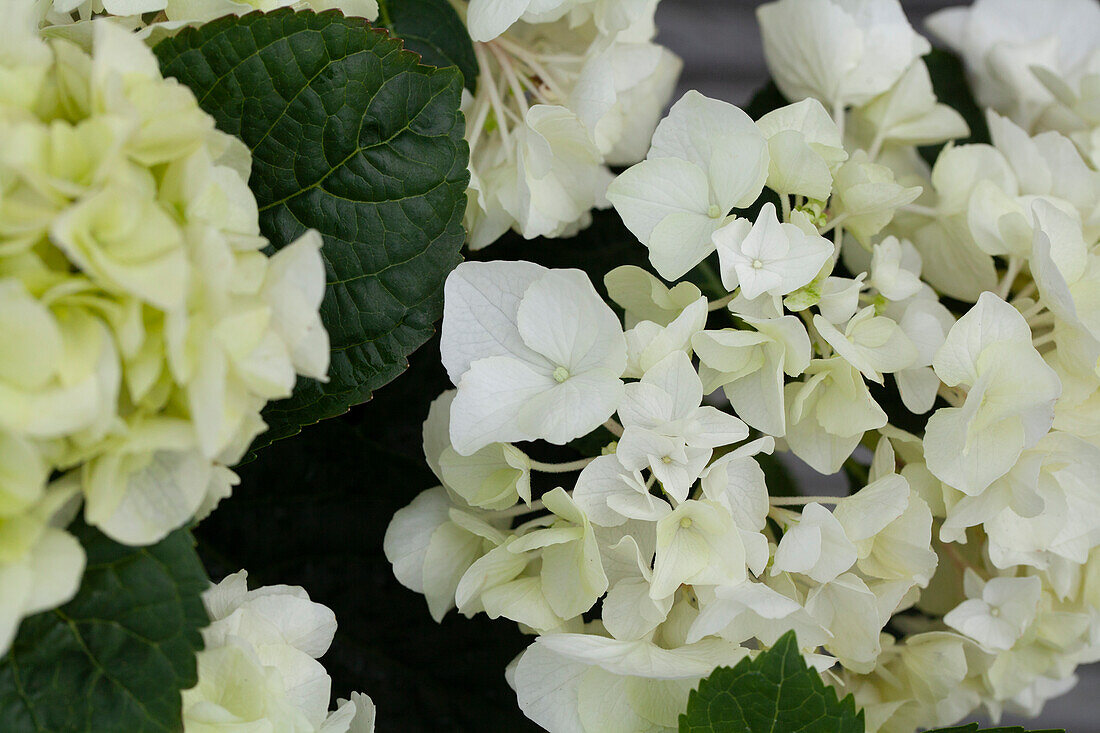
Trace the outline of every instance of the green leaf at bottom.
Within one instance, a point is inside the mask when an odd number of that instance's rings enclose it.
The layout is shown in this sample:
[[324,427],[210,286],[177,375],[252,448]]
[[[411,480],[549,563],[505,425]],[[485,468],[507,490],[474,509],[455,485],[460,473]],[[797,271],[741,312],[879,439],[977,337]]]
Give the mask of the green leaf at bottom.
[[690,694],[686,712],[680,716],[680,733],[846,733],[864,733],[863,711],[857,713],[852,695],[839,702],[835,689],[825,686],[816,671],[808,668],[798,648],[794,632],[788,632],[771,648],[752,659],[746,658],[733,668],[719,667]]
[[71,529],[87,551],[88,565],[77,596],[61,608],[25,619],[9,653],[0,662],[0,732],[13,733],[32,731],[106,733],[138,733],[182,730],[180,691],[196,683],[196,652],[203,647],[199,629],[209,623],[200,595],[209,584],[187,530],[176,531],[157,545],[138,549],[120,545],[79,521]]

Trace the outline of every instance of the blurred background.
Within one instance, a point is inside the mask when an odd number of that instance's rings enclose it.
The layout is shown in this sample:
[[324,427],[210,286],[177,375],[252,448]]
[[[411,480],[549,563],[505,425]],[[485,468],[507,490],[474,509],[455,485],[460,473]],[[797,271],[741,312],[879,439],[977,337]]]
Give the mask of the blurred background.
[[[304,586],[314,599],[334,609],[340,625],[333,646],[323,661],[333,677],[333,695],[345,698],[353,690],[370,694],[379,708],[379,733],[523,733],[540,730],[523,716],[503,676],[506,665],[530,642],[511,622],[448,615],[440,625],[431,620],[423,597],[398,585],[381,550],[388,519],[423,490],[437,484],[422,459],[420,427],[432,399],[450,386],[440,365],[437,337],[413,355],[407,372],[347,415],[310,427],[238,469],[243,483],[196,532],[199,550],[213,579],[246,567],[252,586],[282,583]],[[658,14],[659,40],[686,61],[678,94],[691,88],[742,106],[768,78],[754,13],[757,2],[737,0],[662,0]],[[619,264],[645,265],[645,252],[611,212],[603,212],[583,235],[569,240],[527,242],[512,235],[471,259],[535,259],[550,267],[583,267],[599,286],[606,271]],[[1057,727],[1072,733],[1100,733],[1100,669],[1082,670],[1081,682],[1069,696],[1050,703],[1039,721],[1031,721],[1028,728]],[[941,0],[901,1],[916,28],[928,13],[952,3]],[[839,476],[831,488],[806,468],[805,483],[815,493],[845,493],[847,482]],[[535,455],[539,460],[569,460],[571,455]]]

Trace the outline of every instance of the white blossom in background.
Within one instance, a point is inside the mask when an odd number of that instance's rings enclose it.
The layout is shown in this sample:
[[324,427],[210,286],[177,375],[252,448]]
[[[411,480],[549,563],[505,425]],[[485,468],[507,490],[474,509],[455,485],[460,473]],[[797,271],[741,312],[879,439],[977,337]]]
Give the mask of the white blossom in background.
[[[505,672],[524,714],[551,732],[675,731],[689,691],[717,665],[731,665],[793,630],[805,657],[841,695],[853,693],[871,732],[904,733],[953,724],[976,712],[1033,714],[1075,684],[1074,668],[1099,658],[1100,578],[1100,370],[1100,176],[1094,163],[1096,11],[1069,0],[1042,8],[1001,0],[947,12],[932,26],[967,59],[985,105],[990,143],[954,145],[971,132],[960,113],[937,100],[923,56],[929,49],[893,0],[780,0],[758,8],[769,69],[790,103],[753,120],[734,106],[690,91],[660,120],[655,94],[620,95],[619,81],[648,74],[643,47],[631,50],[636,76],[599,76],[618,62],[604,50],[652,39],[651,4],[515,0],[466,6],[485,78],[499,80],[467,100],[475,162],[469,222],[475,243],[487,243],[511,226],[530,233],[571,234],[592,205],[613,205],[654,271],[626,263],[607,272],[600,292],[584,273],[510,261],[462,264],[447,282],[441,353],[454,388],[436,399],[424,427],[425,456],[440,483],[394,515],[384,546],[400,582],[425,596],[436,621],[450,610],[510,619],[536,638]],[[796,458],[823,475],[846,473],[851,489],[845,497],[793,492],[775,463]],[[633,157],[606,157],[631,108],[646,136],[627,135]],[[593,55],[585,71],[563,76],[569,45]],[[500,99],[526,100],[499,130]],[[633,164],[605,186],[609,161]],[[916,146],[942,146],[931,167]]]
[[1090,0],[1052,0],[1046,3],[1030,3],[1025,0],[976,0],[971,6],[945,9],[931,15],[926,22],[930,31],[962,57],[972,80],[979,103],[1007,115],[1027,129],[1039,123],[1045,110],[1058,103],[1057,94],[1075,91],[1095,82],[1100,66],[1096,39],[1100,36],[1100,7]]
[[862,106],[892,87],[916,59],[931,50],[929,43],[911,28],[898,0],[781,0],[761,5],[756,12],[761,28],[769,70],[777,85],[787,98],[797,101],[811,97],[821,101],[829,111],[851,105]]
[[476,89],[465,96],[463,110],[467,118],[471,179],[465,223],[471,250],[488,246],[511,228],[526,238],[571,236],[590,223],[592,208],[607,208],[606,190],[613,177],[607,166],[635,163],[645,155],[654,129],[668,101],[681,67],[680,59],[654,41],[656,0],[617,2],[606,0],[474,1],[453,3],[470,30],[479,67]]
[[228,733],[241,730],[289,730],[314,733],[374,733],[376,708],[369,696],[353,692],[349,700],[338,700],[336,710],[330,713],[331,680],[319,659],[327,652],[337,628],[335,616],[327,607],[311,601],[304,588],[288,586],[268,586],[248,591],[247,572],[242,570],[223,579],[203,593],[203,601],[211,623],[202,630],[204,649],[198,653],[198,681],[193,688],[183,691],[183,729],[188,733]]
[[209,513],[238,480],[230,469],[265,426],[259,413],[268,401],[289,396],[299,374],[324,380],[328,369],[329,343],[318,312],[326,285],[320,236],[311,230],[270,258],[261,251],[269,243],[259,233],[257,203],[246,185],[250,157],[238,140],[220,132],[186,87],[161,77],[153,52],[129,31],[103,19],[88,24],[90,54],[63,39],[41,40],[31,4],[20,4],[0,43],[0,336],[8,346],[0,351],[0,650],[5,650],[20,617],[63,604],[76,592],[85,560],[78,543],[62,529],[83,506],[84,519],[116,541],[137,546],[155,543],[180,526]]

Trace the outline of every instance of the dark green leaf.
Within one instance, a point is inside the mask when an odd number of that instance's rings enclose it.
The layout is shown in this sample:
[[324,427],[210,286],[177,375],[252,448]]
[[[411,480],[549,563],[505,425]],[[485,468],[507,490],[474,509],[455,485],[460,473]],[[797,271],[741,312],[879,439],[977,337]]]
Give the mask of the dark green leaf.
[[1067,733],[1061,729],[1046,729],[1042,730],[1028,731],[1019,726],[1013,726],[990,728],[980,728],[977,722],[953,727],[937,729],[927,733]]
[[733,668],[719,668],[690,693],[687,710],[680,718],[680,733],[853,733],[864,733],[863,711],[857,713],[852,695],[838,702],[836,691],[822,682],[817,672],[807,667],[799,651],[794,631],[783,636],[772,648],[752,659],[746,658]]
[[479,69],[472,42],[465,26],[452,5],[446,0],[379,0],[379,24],[389,29],[403,41],[406,48],[421,55],[423,63],[437,67],[456,66],[462,72],[467,89],[475,91]]
[[292,398],[268,406],[263,416],[271,427],[253,447],[297,433],[301,427],[347,411],[406,369],[408,355],[431,337],[442,310],[442,283],[461,258],[468,152],[459,105],[463,79],[456,68],[438,69],[420,65],[418,57],[363,20],[330,13],[279,11],[223,18],[161,42],[155,50],[164,72],[190,87],[221,129],[241,138],[254,154],[250,185],[260,206],[260,229],[278,250],[312,227],[322,232],[328,287],[321,313],[331,339],[332,357],[328,384],[301,378]]
[[188,531],[179,529],[157,545],[140,549],[119,545],[78,520],[70,529],[86,548],[88,565],[77,597],[59,609],[25,619],[8,655],[0,661],[0,729],[6,733],[41,731],[104,733],[134,733],[182,730],[180,690],[192,687],[196,681],[195,653],[203,647],[199,630],[209,622],[199,595],[209,585]]

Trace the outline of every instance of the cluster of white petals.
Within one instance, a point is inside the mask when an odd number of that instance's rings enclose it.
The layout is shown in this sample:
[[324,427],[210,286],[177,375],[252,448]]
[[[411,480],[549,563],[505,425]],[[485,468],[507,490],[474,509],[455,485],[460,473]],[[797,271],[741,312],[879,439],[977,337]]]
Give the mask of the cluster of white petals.
[[296,733],[374,733],[376,708],[370,697],[353,692],[349,700],[338,700],[336,711],[328,711],[332,682],[319,660],[329,649],[338,625],[331,609],[310,600],[304,588],[279,585],[247,590],[247,573],[243,570],[225,578],[204,593],[203,599],[211,624],[202,630],[204,649],[197,654],[198,684],[182,693],[183,727],[185,733],[235,733],[239,731],[284,731]]
[[570,236],[590,223],[592,208],[608,208],[606,190],[613,177],[607,166],[632,164],[644,157],[654,128],[668,101],[682,65],[678,57],[653,41],[656,31],[653,19],[658,0],[451,0],[469,28],[480,70],[475,93],[464,96],[471,178],[465,222],[470,249],[486,247],[511,228],[526,238]]
[[979,102],[1010,118],[1027,132],[1058,131],[1073,140],[1093,165],[1100,165],[1100,50],[1096,40],[1100,35],[1100,6],[1090,0],[1051,0],[1042,4],[1021,0],[976,0],[972,6],[946,9],[931,16],[926,23],[934,35],[963,57]]
[[0,31],[0,353],[0,654],[21,616],[65,602],[77,589],[84,561],[79,545],[61,529],[84,501],[84,519],[120,543],[151,545],[228,496],[237,477],[226,467],[236,464],[264,425],[259,412],[269,400],[290,396],[298,374],[324,380],[328,367],[328,339],[318,314],[325,284],[320,237],[313,231],[269,257],[258,227],[257,203],[246,185],[251,163],[243,143],[217,130],[186,87],[162,77],[151,51],[127,30],[99,20],[91,24],[91,53],[64,39],[40,40],[30,4],[20,4]]
[[[930,44],[909,26],[897,0],[777,0],[757,9],[770,70],[790,103],[755,121],[732,105],[689,91],[656,126],[647,155],[612,181],[606,196],[647,252],[658,277],[630,265],[606,273],[604,300],[584,273],[521,262],[463,263],[447,282],[441,356],[455,388],[435,401],[424,427],[425,456],[441,483],[395,514],[384,545],[399,581],[425,596],[437,621],[449,611],[509,618],[537,638],[506,671],[524,713],[552,732],[674,731],[690,690],[718,665],[733,665],[793,629],[808,662],[865,711],[868,732],[900,733],[951,724],[976,711],[1036,714],[1046,700],[1073,687],[1077,665],[1100,659],[1100,179],[1096,166],[1095,106],[1070,104],[1096,91],[1100,9],[1090,0],[1037,3],[989,0],[935,17],[932,27],[966,57],[985,105],[991,143],[953,145],[970,133],[961,115],[937,100],[923,58]],[[503,55],[514,37],[604,3],[470,1],[469,18],[486,54]],[[541,167],[568,190],[570,180],[596,181],[598,149],[575,144],[561,155],[547,136],[532,145],[532,120],[566,126],[565,115],[535,105],[527,114],[523,157],[542,151]],[[848,473],[848,496],[781,496],[775,461],[800,460],[822,474]],[[531,193],[525,213],[572,210],[548,187],[540,192],[510,171],[508,195]],[[924,164],[915,146],[942,145],[934,166]],[[526,234],[533,219],[509,213],[488,238],[517,220]],[[557,215],[529,234],[554,234],[567,217]],[[475,106],[473,128],[482,129],[489,114]],[[586,149],[591,173],[572,163]]]

